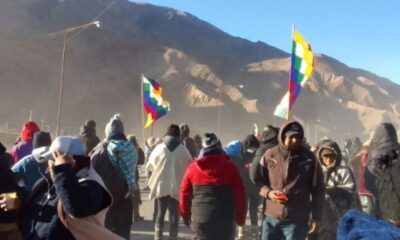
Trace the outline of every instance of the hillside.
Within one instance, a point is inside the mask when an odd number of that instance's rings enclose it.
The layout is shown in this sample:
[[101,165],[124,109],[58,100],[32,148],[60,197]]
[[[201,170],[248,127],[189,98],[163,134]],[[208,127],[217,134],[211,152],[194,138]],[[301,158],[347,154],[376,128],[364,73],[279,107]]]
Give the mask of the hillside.
[[[217,131],[218,108],[222,117],[221,135],[225,140],[245,136],[255,121],[261,125],[281,122],[272,116],[273,110],[286,90],[290,56],[285,52],[261,42],[253,42],[232,36],[188,13],[147,4],[132,3],[126,0],[119,0],[101,19],[101,28],[90,28],[77,36],[68,43],[66,56],[63,116],[63,127],[67,133],[76,133],[80,124],[90,117],[96,119],[101,128],[113,113],[121,112],[129,131],[141,136],[140,74],[159,80],[164,87],[165,97],[171,102],[172,112],[158,122],[154,129],[156,135],[163,135],[165,126],[173,122],[186,122],[194,128],[192,132]],[[63,35],[60,30],[90,22],[110,1],[103,0],[2,0],[0,4],[0,98],[2,104],[0,111],[0,122],[10,122],[19,126],[29,115],[29,111],[33,111],[33,117],[38,123],[42,120],[53,131],[56,121],[62,42]],[[354,69],[328,56],[321,54],[316,57],[315,71],[295,106],[294,115],[306,123],[306,132],[312,141],[327,134],[340,139],[357,134],[365,136],[382,120],[391,121],[399,126],[400,96],[400,86],[365,70]]]

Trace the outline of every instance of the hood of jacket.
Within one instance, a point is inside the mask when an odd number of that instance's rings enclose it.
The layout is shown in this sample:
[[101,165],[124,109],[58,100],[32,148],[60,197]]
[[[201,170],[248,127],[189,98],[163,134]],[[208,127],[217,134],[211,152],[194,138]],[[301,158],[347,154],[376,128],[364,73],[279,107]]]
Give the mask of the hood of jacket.
[[25,122],[22,128],[20,135],[21,140],[29,142],[31,142],[35,133],[39,131],[40,131],[40,129],[38,125],[34,122],[32,121],[29,121]]
[[397,135],[395,127],[390,123],[383,123],[378,126],[373,135],[371,143],[372,144],[370,153],[368,159],[368,167],[375,175],[379,175],[383,173],[382,171],[387,168],[391,166],[395,160],[399,157],[399,147]]
[[[324,143],[320,143],[319,147],[316,154],[318,159],[321,164],[321,166],[325,171],[325,169],[332,170],[341,165],[342,159],[342,154],[340,148],[337,143],[331,140],[326,140],[322,142]],[[336,160],[334,165],[328,167],[323,164],[322,159],[322,152],[324,149],[328,149],[332,151],[336,156]]]
[[303,142],[304,136],[304,130],[300,123],[299,123],[296,121],[290,121],[292,122],[287,122],[282,125],[279,132],[278,137],[278,143],[282,150],[287,151],[289,151],[288,150],[284,143],[285,138],[285,134],[289,131],[294,128],[298,129],[300,136]]
[[181,143],[181,141],[179,137],[167,136],[165,136],[163,141],[164,143],[167,147],[169,151],[173,152]]
[[224,153],[217,153],[215,154],[207,155],[195,161],[195,163],[197,167],[200,171],[205,173],[207,176],[211,177],[213,176],[218,177],[218,176],[222,170],[223,172],[226,165],[222,163],[225,163],[229,161],[228,155],[227,157]]
[[227,146],[225,148],[225,153],[230,156],[236,156],[234,157],[242,158],[243,149],[242,144],[240,140],[235,140],[227,144]]

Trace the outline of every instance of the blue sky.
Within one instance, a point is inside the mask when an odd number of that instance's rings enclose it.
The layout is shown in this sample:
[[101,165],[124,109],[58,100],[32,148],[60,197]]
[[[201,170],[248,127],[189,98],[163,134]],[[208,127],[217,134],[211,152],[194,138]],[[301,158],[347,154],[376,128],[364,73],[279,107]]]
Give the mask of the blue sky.
[[400,0],[269,0],[151,0],[141,1],[156,5],[169,7],[188,12],[212,24],[230,34],[254,41],[262,41],[290,53],[291,43],[291,29],[292,23],[312,45],[314,52],[323,53],[339,60],[352,67],[365,69],[400,84]]

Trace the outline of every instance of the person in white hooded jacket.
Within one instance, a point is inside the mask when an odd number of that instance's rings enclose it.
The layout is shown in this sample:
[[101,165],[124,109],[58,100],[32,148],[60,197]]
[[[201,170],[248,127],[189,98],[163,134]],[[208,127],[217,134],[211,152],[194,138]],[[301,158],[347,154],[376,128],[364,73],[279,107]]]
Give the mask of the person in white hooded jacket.
[[168,127],[166,135],[162,143],[156,146],[150,155],[145,169],[152,172],[148,185],[150,189],[150,200],[155,199],[158,209],[157,217],[156,218],[154,240],[162,240],[165,213],[168,208],[169,214],[170,226],[169,239],[173,240],[177,239],[178,233],[179,209],[179,192],[183,176],[186,170],[188,164],[192,159],[192,158],[189,152],[180,140],[180,129],[178,125],[173,124]]

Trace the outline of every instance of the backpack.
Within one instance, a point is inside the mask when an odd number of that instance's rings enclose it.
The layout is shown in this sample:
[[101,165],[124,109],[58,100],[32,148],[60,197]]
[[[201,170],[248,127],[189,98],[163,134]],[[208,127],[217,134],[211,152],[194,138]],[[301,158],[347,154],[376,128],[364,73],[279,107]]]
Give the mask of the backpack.
[[95,147],[89,154],[92,162],[92,166],[95,171],[99,174],[103,181],[106,187],[112,195],[114,203],[118,203],[119,201],[124,200],[126,195],[128,191],[128,186],[122,175],[121,171],[117,167],[113,165],[108,156],[107,151],[108,142],[102,142]]

